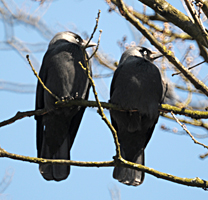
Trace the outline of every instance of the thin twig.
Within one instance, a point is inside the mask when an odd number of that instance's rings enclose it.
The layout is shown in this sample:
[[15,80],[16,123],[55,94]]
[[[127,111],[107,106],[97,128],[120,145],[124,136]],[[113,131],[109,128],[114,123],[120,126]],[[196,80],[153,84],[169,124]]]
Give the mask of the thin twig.
[[[189,70],[194,68],[206,62],[207,61],[203,61],[191,67],[187,68]],[[178,75],[182,73],[183,72],[179,72],[177,73],[173,73],[172,76]]]
[[208,1],[202,0],[196,0],[197,3],[201,3],[202,7],[202,9],[207,18],[208,18]]
[[[193,2],[191,2],[188,0],[184,0],[189,10],[189,11],[191,14],[195,22],[199,28],[202,32],[202,34],[206,35],[207,37],[207,33],[204,26],[203,25],[201,20],[198,14],[197,13],[197,12],[193,4]],[[204,39],[207,44],[208,42],[206,38],[205,37]]]
[[188,45],[190,46],[187,48],[185,53],[180,62],[183,63],[186,58],[190,52],[192,48],[191,49],[192,45]]
[[90,38],[84,48],[83,51],[85,51],[85,50],[88,46],[93,37],[95,32],[97,29],[100,16],[101,11],[99,9],[98,14],[96,20],[96,24]]
[[208,153],[204,153],[206,154],[200,155],[200,158],[203,159],[207,157],[208,157]]
[[193,89],[189,90],[188,88],[178,85],[174,85],[174,87],[183,91],[189,91],[193,93],[199,94],[203,94],[204,93],[199,90]]
[[99,33],[99,37],[96,48],[94,52],[92,54],[87,60],[87,62],[95,55],[99,47],[101,35],[102,34],[102,30],[99,30],[100,34]]
[[114,72],[117,68],[114,64],[114,66],[110,63],[113,63],[113,60],[112,62],[109,60],[104,57],[106,56],[103,56],[103,53],[96,52],[96,55],[95,53],[94,57],[99,63],[100,64],[108,68],[109,69],[113,70]]
[[116,157],[117,159],[121,159],[120,146],[120,144],[119,144],[116,130],[114,128],[105,115],[103,111],[103,109],[99,100],[98,97],[95,86],[95,84],[90,74],[89,61],[89,60],[97,51],[99,46],[101,34],[102,32],[100,29],[100,33],[96,49],[95,51],[89,59],[88,60],[87,55],[85,51],[85,50],[87,46],[93,37],[94,34],[97,29],[99,20],[100,14],[101,11],[99,9],[98,14],[98,15],[96,19],[96,23],[92,34],[88,42],[83,50],[83,54],[84,53],[86,67],[84,67],[82,63],[79,61],[80,66],[86,71],[88,78],[93,89],[93,91],[98,108],[98,112],[99,114],[110,129],[112,133],[114,138],[114,142],[116,146]]
[[38,79],[41,84],[45,90],[57,100],[60,101],[60,98],[58,97],[49,90],[42,81],[40,77],[39,77],[32,64],[29,58],[29,55],[26,55],[26,57],[28,61],[30,66],[31,66],[32,70],[34,73],[34,74]]
[[[184,119],[180,119],[178,120],[182,123],[184,123],[197,127],[195,126],[201,127],[205,129],[206,129],[207,132],[208,129],[208,123],[205,123],[201,120],[194,120],[196,119],[190,120],[190,119],[188,120]],[[175,119],[169,115],[164,113],[161,113],[161,116],[171,120],[174,120],[175,122]],[[195,137],[200,138],[207,138],[208,136],[208,134],[202,134],[204,135],[196,134],[195,133]]]
[[87,75],[89,79],[91,86],[92,84],[93,91],[96,101],[98,108],[98,112],[107,125],[110,129],[112,133],[114,138],[114,142],[116,146],[116,156],[119,160],[121,157],[120,148],[120,144],[119,144],[116,130],[114,128],[105,115],[103,111],[103,108],[98,98],[98,97],[95,86],[94,82],[90,74],[90,71],[88,66],[88,64],[86,68],[83,66],[81,62],[79,62],[79,63],[83,69],[87,72]]
[[203,147],[208,149],[208,146],[204,145],[204,144],[199,142],[194,138],[190,132],[186,127],[185,124],[181,124],[179,120],[177,118],[171,110],[172,117],[173,116],[176,121],[188,134],[192,139],[194,142],[195,143],[200,145],[203,146]]

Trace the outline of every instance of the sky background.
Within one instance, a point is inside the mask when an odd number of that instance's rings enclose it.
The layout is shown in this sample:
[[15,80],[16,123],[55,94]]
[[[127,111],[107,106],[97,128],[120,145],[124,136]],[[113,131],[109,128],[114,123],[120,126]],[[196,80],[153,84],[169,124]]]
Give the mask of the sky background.
[[[0,200],[17,199],[29,199],[33,200],[40,199],[70,199],[82,200],[80,199],[103,200],[112,199],[111,194],[115,193],[114,200],[141,199],[169,200],[182,199],[207,199],[208,193],[202,189],[184,186],[157,178],[147,173],[143,184],[138,187],[125,186],[112,178],[113,167],[98,168],[76,167],[72,166],[70,176],[65,180],[60,182],[48,181],[44,180],[39,172],[37,164],[13,160],[6,158],[0,158],[0,194]],[[83,36],[85,32],[90,35],[94,27],[98,9],[102,10],[98,28],[103,30],[99,50],[107,53],[109,57],[115,60],[119,60],[122,52],[117,43],[125,34],[127,37],[127,42],[131,43],[135,38],[132,32],[132,28],[126,20],[115,12],[109,13],[108,11],[109,7],[104,0],[97,1],[93,0],[85,0],[55,1],[50,4],[46,3],[42,9],[38,8],[39,4],[33,1],[9,0],[8,5],[15,5],[25,12],[35,16],[41,16],[41,20],[45,21],[45,28],[49,26],[51,33],[47,32],[44,38],[38,31],[29,26],[17,22],[12,28],[7,26],[7,35],[5,35],[5,24],[0,20],[0,41],[4,41],[13,34],[21,40],[30,43],[42,43],[42,46],[34,47],[35,50],[40,47],[44,50],[32,55],[37,59],[32,59],[35,67],[38,70],[50,39],[58,32],[68,30],[78,33]],[[145,165],[159,171],[182,177],[192,178],[199,177],[208,181],[207,165],[208,167],[208,159],[200,160],[199,155],[206,153],[206,150],[202,147],[193,143],[190,137],[174,134],[161,130],[160,126],[164,124],[168,127],[182,129],[174,122],[160,117],[151,140],[148,145],[145,152],[146,160]],[[21,56],[3,43],[0,43],[0,81],[12,82],[31,85],[31,93],[23,93],[13,92],[2,89],[0,91],[0,121],[11,118],[19,111],[35,110],[35,98],[34,87],[37,81],[25,58]],[[95,109],[87,108],[85,113],[71,152],[71,156],[72,160],[83,161],[110,161],[115,154],[115,148],[112,135],[110,131],[97,113]],[[9,152],[27,156],[36,157],[36,134],[34,117],[19,120],[12,124],[5,126],[0,129],[0,146]],[[109,98],[109,89],[112,76],[104,79],[95,79],[96,85],[99,92],[99,99],[107,102]],[[3,191],[5,184],[1,182],[6,172],[13,175],[10,185]],[[93,63],[93,73],[111,73],[112,71],[100,67]],[[142,6],[135,0],[130,0],[126,2],[134,6],[136,10],[142,11]],[[201,134],[205,133],[203,129],[187,126],[190,131],[196,133]],[[180,1],[169,1],[175,6],[183,11]],[[98,41],[99,32],[97,31],[93,39],[94,43]],[[208,144],[208,138],[198,141]],[[90,90],[90,99],[95,100],[91,90]],[[147,41],[144,46],[153,49]],[[175,82],[178,79],[173,77],[171,81]],[[105,112],[109,119],[109,112],[105,111]],[[136,32],[139,38],[141,33]],[[15,6],[10,9],[15,10]],[[207,73],[207,68],[203,73]],[[182,55],[178,52],[179,57]],[[33,47],[28,44],[28,47]]]

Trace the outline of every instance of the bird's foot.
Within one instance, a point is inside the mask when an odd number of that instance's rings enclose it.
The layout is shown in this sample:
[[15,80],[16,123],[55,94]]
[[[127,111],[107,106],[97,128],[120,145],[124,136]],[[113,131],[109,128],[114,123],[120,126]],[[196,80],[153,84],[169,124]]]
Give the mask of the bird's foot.
[[73,96],[69,96],[71,95],[67,96],[61,97],[61,101],[64,102],[68,102],[72,100],[82,100],[83,98],[78,96],[78,92],[75,92],[77,93]]
[[63,102],[67,102],[75,99],[74,98],[73,96],[63,96],[65,97],[61,97],[61,101]]
[[74,99],[79,100],[83,100],[81,99],[83,98],[78,96],[78,92],[76,92]]

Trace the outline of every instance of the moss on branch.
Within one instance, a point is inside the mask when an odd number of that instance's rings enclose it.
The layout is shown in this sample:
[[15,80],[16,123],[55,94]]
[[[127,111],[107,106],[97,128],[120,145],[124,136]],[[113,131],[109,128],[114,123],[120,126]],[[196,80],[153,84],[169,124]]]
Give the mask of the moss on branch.
[[156,12],[178,27],[182,29],[183,31],[187,33],[198,41],[203,45],[208,48],[208,36],[203,33],[198,26],[198,25],[195,24],[193,20],[180,11],[164,0],[138,0],[153,9]]
[[[166,104],[162,104],[159,108],[158,107],[159,111],[167,113],[173,111],[173,113],[182,115],[193,118],[194,119],[207,119],[208,117],[208,112],[206,111],[195,111],[183,108],[179,108],[175,106],[173,106]],[[44,109],[40,109],[42,110],[37,110],[21,112],[17,112],[15,116],[14,116],[9,119],[0,122],[0,127],[11,124],[12,123],[16,121],[25,117],[30,117],[36,115],[43,115],[50,111],[48,111]],[[78,99],[73,99],[75,100],[65,101],[66,100],[56,102],[57,108],[58,110],[58,107],[65,107],[78,106],[89,107],[93,108],[94,107],[98,107],[97,102],[95,101],[90,101]],[[119,110],[122,112],[128,111],[129,113],[129,110],[120,107],[114,104],[109,103],[105,102],[100,102],[102,107],[102,108],[107,109]],[[135,112],[138,110],[131,110],[131,112]]]

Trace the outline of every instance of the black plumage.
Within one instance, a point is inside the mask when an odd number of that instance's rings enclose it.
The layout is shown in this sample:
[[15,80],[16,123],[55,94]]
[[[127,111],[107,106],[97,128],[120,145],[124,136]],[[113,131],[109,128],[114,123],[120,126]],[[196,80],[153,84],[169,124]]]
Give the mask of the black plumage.
[[[83,48],[87,43],[78,34],[67,31],[56,34],[49,44],[47,52],[45,53],[39,75],[41,79],[44,83],[54,94],[60,98],[77,98],[88,99],[90,84],[87,75],[78,62],[81,61],[86,68],[84,60],[85,60],[86,52]],[[81,121],[85,108],[78,106],[74,106],[71,108],[63,108],[55,109],[55,103],[56,99],[47,92],[38,81],[36,95],[36,109],[46,109],[50,111],[47,114],[34,117],[37,121],[37,151],[38,157],[50,159],[70,159],[70,151]],[[40,172],[46,180],[51,180],[60,181],[67,178],[70,172],[70,166],[62,165],[40,164],[39,167]],[[96,45],[94,43],[90,43],[88,47]]]
[[[139,110],[137,111],[121,111],[111,110],[110,112],[112,124],[117,132],[121,150],[121,154],[123,158],[129,161],[144,165],[144,150],[151,137],[159,116],[158,107],[163,98],[163,85],[160,72],[156,65],[151,62],[162,55],[160,54],[156,54],[143,47],[131,47],[123,53],[118,66],[114,74],[111,85],[110,98],[110,102],[130,110]],[[142,171],[138,171],[127,168],[114,167],[113,177],[124,184],[136,186],[141,184],[144,179],[144,174]]]

